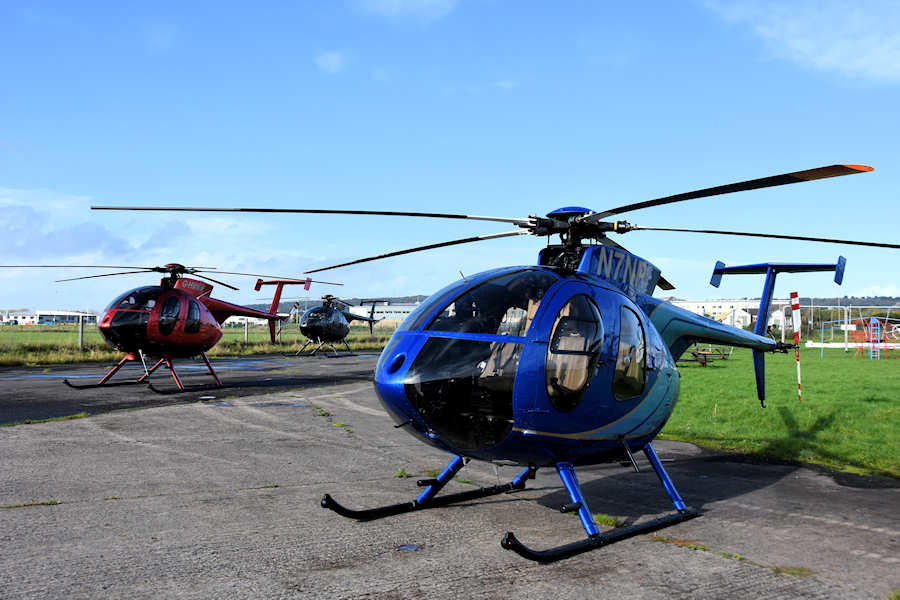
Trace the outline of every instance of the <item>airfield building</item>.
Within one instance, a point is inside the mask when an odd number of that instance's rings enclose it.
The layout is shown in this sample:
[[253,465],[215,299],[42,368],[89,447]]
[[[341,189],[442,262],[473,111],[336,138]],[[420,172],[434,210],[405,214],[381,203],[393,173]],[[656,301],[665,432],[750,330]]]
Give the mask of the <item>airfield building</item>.
[[[718,299],[694,301],[673,300],[672,304],[696,314],[708,317],[728,325],[745,328],[755,321],[759,306],[760,299]],[[786,321],[790,322],[790,299],[773,299],[767,326],[783,329]]]

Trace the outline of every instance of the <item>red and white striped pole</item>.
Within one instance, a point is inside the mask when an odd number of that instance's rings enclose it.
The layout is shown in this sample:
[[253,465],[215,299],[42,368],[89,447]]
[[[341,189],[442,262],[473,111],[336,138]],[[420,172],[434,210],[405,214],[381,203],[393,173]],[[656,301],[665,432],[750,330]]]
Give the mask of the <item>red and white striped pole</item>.
[[802,403],[801,371],[800,366],[799,338],[799,334],[801,323],[801,319],[798,292],[791,292],[790,294],[792,313],[792,320],[795,349],[795,357],[797,366],[798,388],[798,401]]

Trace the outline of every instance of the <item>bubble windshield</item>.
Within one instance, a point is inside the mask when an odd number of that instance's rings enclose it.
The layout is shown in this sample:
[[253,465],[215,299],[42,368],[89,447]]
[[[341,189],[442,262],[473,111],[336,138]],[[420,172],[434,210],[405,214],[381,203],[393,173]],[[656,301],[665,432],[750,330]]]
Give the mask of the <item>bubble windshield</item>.
[[151,310],[155,305],[156,300],[163,289],[158,286],[146,286],[134,289],[121,295],[111,302],[106,308],[107,311],[114,308],[118,309],[141,310]]
[[528,269],[507,274],[476,285],[445,305],[425,329],[431,331],[437,331],[488,334],[520,337],[525,336],[538,307],[546,292],[559,278],[546,271]]

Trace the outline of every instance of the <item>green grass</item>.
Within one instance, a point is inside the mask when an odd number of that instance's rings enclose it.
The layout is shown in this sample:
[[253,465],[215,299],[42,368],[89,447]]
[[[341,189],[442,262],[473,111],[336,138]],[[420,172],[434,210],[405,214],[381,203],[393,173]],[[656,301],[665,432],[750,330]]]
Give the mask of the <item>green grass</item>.
[[46,506],[54,506],[62,503],[56,499],[52,500],[37,502],[17,504],[0,506],[0,509],[11,509],[27,507]]
[[695,540],[680,539],[657,535],[649,535],[648,538],[655,541],[669,544],[696,551],[717,555],[723,558],[737,561],[768,569],[777,574],[785,574],[800,578],[807,578],[815,574],[812,570],[805,567],[779,566],[768,565],[748,560],[742,554],[719,551],[713,551],[704,544]]
[[[593,516],[594,519],[597,524],[602,525],[613,528],[619,528],[624,525],[624,521],[612,516],[605,513],[594,513]],[[577,515],[577,511],[576,513],[571,513]]]
[[713,361],[707,368],[691,363],[679,365],[682,376],[679,402],[660,437],[692,442],[715,449],[752,454],[771,459],[812,463],[849,472],[900,477],[900,445],[896,444],[896,428],[900,420],[900,360],[892,358],[878,361],[856,358],[837,349],[825,349],[824,359],[819,357],[819,350],[800,350],[803,381],[803,402],[797,402],[796,369],[793,355],[769,354],[766,358],[767,409],[762,409],[756,397],[751,351],[737,348],[730,359]]
[[[86,325],[84,329],[84,352],[78,349],[78,325],[35,325],[31,326],[0,326],[0,366],[27,366],[81,362],[101,362],[118,361],[123,353],[108,347],[95,325]],[[306,339],[300,335],[297,326],[288,326],[281,334],[281,344],[273,345],[269,342],[269,334],[267,326],[251,327],[248,332],[248,342],[244,343],[244,328],[223,327],[223,338],[207,354],[220,357],[256,355],[277,352],[289,353],[298,351]],[[352,326],[347,341],[354,352],[373,352],[382,350],[393,332],[386,329],[376,329],[375,336],[369,335],[368,326]]]

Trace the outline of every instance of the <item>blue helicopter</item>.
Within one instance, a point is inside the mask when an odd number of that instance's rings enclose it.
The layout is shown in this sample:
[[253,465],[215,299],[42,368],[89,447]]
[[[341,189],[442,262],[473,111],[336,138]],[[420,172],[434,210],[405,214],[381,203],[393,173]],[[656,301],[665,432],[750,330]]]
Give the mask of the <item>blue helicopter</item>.
[[[307,273],[440,247],[518,235],[560,236],[560,242],[540,250],[537,265],[493,269],[452,283],[423,302],[404,321],[383,350],[374,373],[379,399],[398,427],[454,456],[436,478],[417,481],[424,489],[414,501],[362,510],[346,508],[326,493],[320,505],[348,518],[370,520],[523,489],[539,468],[555,468],[571,500],[559,510],[578,514],[587,538],[547,550],[532,550],[508,531],[500,545],[532,560],[551,562],[697,517],[697,510],[686,505],[653,449],[652,440],[661,431],[676,405],[679,389],[678,357],[695,341],[752,348],[758,397],[765,407],[764,355],[768,352],[785,352],[792,347],[764,335],[776,277],[781,272],[835,271],[835,282],[841,284],[846,260],[841,257],[835,264],[766,263],[742,266],[715,265],[711,284],[718,286],[723,274],[766,274],[756,326],[752,333],[693,314],[652,296],[655,288],[674,289],[653,264],[632,254],[607,235],[638,230],[661,230],[829,242],[900,249],[900,245],[786,235],[637,226],[624,221],[603,221],[608,217],[628,211],[691,199],[870,171],[871,166],[834,165],[679,194],[598,212],[579,207],[559,208],[542,217],[508,218],[432,213],[298,209],[198,209],[205,211],[330,213],[486,220],[515,224],[517,230],[421,246],[312,270]],[[627,460],[637,470],[634,452],[643,451],[675,508],[671,515],[601,534],[574,473],[576,466]],[[437,495],[470,459],[524,466],[522,471],[506,484],[446,495]],[[161,210],[199,210],[188,208],[138,207],[94,207],[104,209]]]

